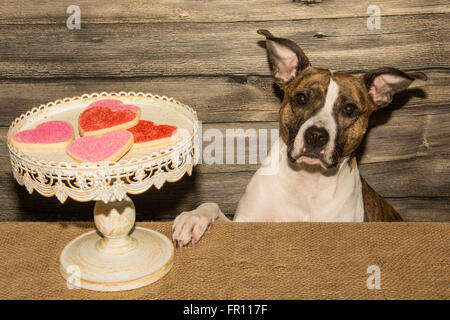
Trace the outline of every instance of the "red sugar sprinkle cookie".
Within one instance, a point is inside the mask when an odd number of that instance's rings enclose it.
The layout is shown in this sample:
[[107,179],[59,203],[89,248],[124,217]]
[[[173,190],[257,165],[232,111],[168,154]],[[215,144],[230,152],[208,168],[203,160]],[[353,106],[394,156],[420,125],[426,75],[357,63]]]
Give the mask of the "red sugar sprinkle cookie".
[[94,107],[89,107],[84,110],[79,117],[78,122],[79,131],[81,136],[86,136],[101,135],[112,131],[128,129],[136,125],[139,121],[139,114],[127,108],[124,109],[107,106],[92,106]]
[[37,126],[36,128],[22,131],[14,135],[10,139],[10,143],[18,149],[27,150],[50,150],[65,149],[70,142],[74,139],[74,132],[72,127],[68,122],[62,121],[48,121]]
[[178,136],[178,132],[176,127],[169,125],[155,125],[153,122],[145,120],[140,120],[138,124],[128,130],[133,134],[134,138],[134,142],[133,149],[149,148],[164,145],[168,145],[172,144],[176,142]]
[[133,135],[127,130],[116,131],[110,132],[100,136],[87,136],[74,140],[67,148],[67,152],[70,157],[80,162],[116,161],[117,161],[127,153],[131,148],[133,144]]

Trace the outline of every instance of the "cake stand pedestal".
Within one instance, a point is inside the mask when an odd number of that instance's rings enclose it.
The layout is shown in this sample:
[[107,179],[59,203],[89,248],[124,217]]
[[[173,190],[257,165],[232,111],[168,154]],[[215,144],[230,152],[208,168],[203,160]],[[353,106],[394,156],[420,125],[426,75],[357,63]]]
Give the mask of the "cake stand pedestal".
[[88,289],[100,291],[116,291],[133,289],[147,285],[161,278],[171,269],[174,258],[174,250],[171,241],[165,236],[157,232],[148,229],[137,227],[132,231],[135,221],[135,208],[131,199],[127,196],[124,200],[110,202],[106,204],[102,201],[97,201],[94,210],[94,219],[97,230],[86,233],[75,239],[65,247],[60,256],[60,272],[65,279],[72,281],[72,285]]
[[147,285],[159,279],[169,272],[174,262],[174,250],[172,242],[165,236],[157,232],[139,227],[134,227],[136,215],[134,204],[127,194],[141,194],[153,186],[160,189],[165,182],[176,182],[186,174],[191,175],[198,146],[198,126],[196,112],[189,107],[169,98],[146,93],[125,92],[113,93],[102,92],[54,101],[33,109],[17,118],[11,125],[8,132],[8,139],[21,130],[32,128],[43,122],[56,119],[67,121],[76,129],[78,116],[90,103],[102,99],[119,99],[125,104],[133,104],[141,107],[141,119],[151,120],[155,122],[175,125],[178,129],[179,137],[177,144],[156,150],[131,150],[124,158],[117,162],[76,163],[63,151],[35,151],[29,152],[16,149],[8,142],[9,151],[13,174],[18,183],[25,186],[29,193],[35,191],[47,197],[54,196],[62,203],[69,197],[77,201],[96,201],[94,209],[94,221],[97,229],[84,234],[73,240],[63,249],[59,259],[60,274],[66,279],[68,288],[78,287],[99,291],[116,291],[133,289]]

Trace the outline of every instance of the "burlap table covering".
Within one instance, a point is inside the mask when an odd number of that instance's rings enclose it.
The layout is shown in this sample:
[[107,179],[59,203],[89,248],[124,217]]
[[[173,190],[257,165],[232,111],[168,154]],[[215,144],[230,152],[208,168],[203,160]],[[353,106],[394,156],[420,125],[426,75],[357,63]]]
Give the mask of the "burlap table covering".
[[[172,270],[161,280],[146,287],[125,292],[107,293],[69,289],[58,271],[58,255],[68,242],[93,227],[92,223],[59,222],[55,223],[27,222],[0,222],[0,299],[334,299],[429,299],[450,299],[450,260],[449,255],[450,223],[363,223],[359,224],[289,223],[216,223],[196,246],[176,251],[175,262]],[[367,267],[375,264],[381,269],[381,289],[368,290],[366,282],[368,277]],[[152,223],[146,222],[137,225],[154,229],[170,236],[171,223],[166,222]]]

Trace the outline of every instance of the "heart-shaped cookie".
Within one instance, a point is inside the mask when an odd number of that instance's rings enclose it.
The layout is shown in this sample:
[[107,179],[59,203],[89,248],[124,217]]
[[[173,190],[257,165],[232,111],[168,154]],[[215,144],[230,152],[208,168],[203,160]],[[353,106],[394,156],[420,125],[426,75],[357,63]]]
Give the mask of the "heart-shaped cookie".
[[116,131],[110,132],[100,136],[87,136],[74,140],[67,148],[67,152],[69,156],[78,161],[83,162],[112,161],[117,161],[129,151],[133,144],[133,135],[127,130]]
[[153,122],[145,120],[140,120],[138,124],[128,130],[133,134],[134,138],[134,142],[133,149],[149,148],[164,145],[169,145],[175,143],[177,139],[177,128],[173,126],[169,125],[155,125]]
[[68,122],[62,121],[48,121],[39,125],[34,129],[21,131],[10,138],[10,143],[18,149],[29,150],[49,150],[64,149],[74,138],[74,132],[72,127]]
[[124,104],[120,100],[114,99],[102,99],[104,100],[99,100],[92,103],[85,109],[88,109],[94,107],[102,106],[104,107],[108,107],[114,110],[129,110],[134,112],[138,114],[139,118],[141,113],[141,112],[140,108],[134,105]]
[[84,110],[79,117],[78,122],[79,131],[81,136],[88,136],[99,135],[118,130],[124,130],[135,126],[139,121],[139,114],[126,108],[124,109],[107,106],[92,106],[94,107],[89,107]]

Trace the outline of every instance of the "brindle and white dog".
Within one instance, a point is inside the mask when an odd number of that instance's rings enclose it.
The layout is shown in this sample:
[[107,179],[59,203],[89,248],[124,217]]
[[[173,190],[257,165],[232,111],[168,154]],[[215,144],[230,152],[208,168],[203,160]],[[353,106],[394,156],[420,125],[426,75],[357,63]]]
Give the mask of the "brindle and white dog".
[[[392,68],[382,68],[358,77],[349,74],[311,67],[309,60],[300,47],[290,40],[275,37],[268,30],[258,30],[258,33],[266,37],[266,48],[272,67],[272,73],[274,80],[285,93],[280,110],[280,127],[279,152],[270,151],[269,161],[278,161],[278,171],[274,174],[264,174],[261,167],[251,179],[235,213],[234,221],[270,221],[277,222],[300,221],[343,222],[382,221],[402,221],[400,215],[360,177],[354,153],[366,133],[369,118],[373,111],[390,104],[394,94],[406,89],[416,79],[427,80],[425,74],[418,72],[408,73]],[[190,243],[195,244],[215,220],[228,220],[216,203],[204,203],[193,211],[181,213],[175,220],[173,226],[173,238],[175,245],[181,247]]]

